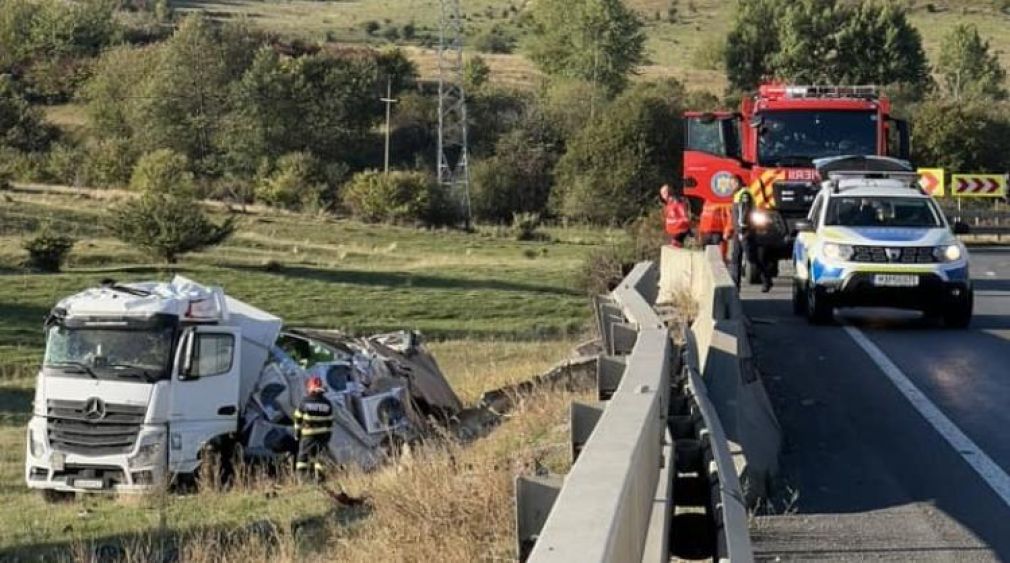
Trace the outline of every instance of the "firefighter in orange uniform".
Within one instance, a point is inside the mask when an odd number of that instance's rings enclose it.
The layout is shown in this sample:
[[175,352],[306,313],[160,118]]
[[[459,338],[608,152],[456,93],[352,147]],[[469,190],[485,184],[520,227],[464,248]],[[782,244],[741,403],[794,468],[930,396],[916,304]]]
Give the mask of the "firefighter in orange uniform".
[[688,205],[680,190],[672,191],[668,185],[664,184],[660,190],[660,197],[664,205],[664,212],[665,230],[669,238],[669,244],[674,247],[681,248],[690,231],[691,226]]
[[727,252],[725,233],[728,225],[732,229],[731,204],[706,201],[703,206],[700,219],[699,230],[700,237],[704,245],[718,245],[725,261]]

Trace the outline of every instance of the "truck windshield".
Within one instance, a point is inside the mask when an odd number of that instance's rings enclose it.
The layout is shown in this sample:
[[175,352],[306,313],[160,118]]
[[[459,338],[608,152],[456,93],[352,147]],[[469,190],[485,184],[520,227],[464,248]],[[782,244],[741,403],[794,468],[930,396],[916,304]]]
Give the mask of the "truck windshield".
[[89,327],[73,328],[56,325],[48,329],[44,367],[71,373],[78,373],[97,378],[130,378],[154,381],[168,377],[174,333],[174,328],[164,327],[144,329],[102,328]]
[[758,161],[760,165],[773,167],[811,167],[813,159],[832,156],[851,155],[873,155],[877,153],[877,113],[866,111],[773,111],[761,113],[758,128]]
[[853,227],[905,227],[934,228],[942,226],[939,214],[931,200],[926,198],[880,197],[837,197],[831,199],[825,219],[825,225]]

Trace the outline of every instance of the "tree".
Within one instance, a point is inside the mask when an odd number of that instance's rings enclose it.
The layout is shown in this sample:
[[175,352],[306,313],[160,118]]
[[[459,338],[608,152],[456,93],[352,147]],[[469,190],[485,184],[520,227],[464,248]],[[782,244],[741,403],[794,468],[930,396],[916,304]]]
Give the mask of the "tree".
[[490,77],[491,72],[490,68],[482,56],[477,55],[467,58],[464,68],[464,87],[468,93],[478,89],[485,85]]
[[990,104],[957,102],[950,100],[931,100],[915,107],[913,129],[913,161],[926,166],[942,167],[954,171],[966,171],[1003,173],[1010,168],[1010,107],[994,107]]
[[943,37],[937,70],[940,75],[945,94],[955,100],[988,98],[993,99],[1004,99],[1008,95],[1004,85],[1006,74],[995,54],[991,52],[989,42],[982,39],[976,26],[972,24],[959,24]]
[[182,255],[220,244],[233,234],[236,225],[234,216],[230,216],[222,223],[218,224],[210,220],[201,208],[199,203],[191,198],[168,194],[147,192],[140,197],[129,200],[114,209],[108,223],[109,230],[120,240],[150,252],[170,264],[175,264]]
[[682,142],[680,115],[684,89],[676,80],[639,84],[613,101],[606,110],[569,141],[566,152],[555,169],[556,186],[552,195],[554,208],[565,216],[600,223],[623,223],[638,216],[654,199],[659,186],[681,176],[680,160],[675,157]]
[[545,214],[553,185],[553,170],[563,151],[563,142],[559,131],[540,111],[529,111],[519,126],[502,136],[496,144],[493,155],[476,163],[472,171],[472,205],[475,215],[480,219],[501,223],[512,219],[515,214],[535,213],[541,216]]
[[764,79],[775,78],[792,82],[807,83],[906,85],[922,94],[930,87],[929,70],[920,34],[908,21],[905,9],[896,3],[863,0],[857,3],[839,3],[834,0],[739,0],[733,26],[727,38],[725,53],[727,75],[732,89],[752,90]]
[[12,148],[22,152],[42,152],[47,151],[56,134],[54,128],[46,124],[40,111],[31,105],[14,83],[10,76],[0,75],[0,145]]
[[528,48],[530,59],[546,74],[553,77],[576,78],[602,85],[610,95],[618,93],[626,86],[628,77],[644,60],[644,48],[645,36],[642,30],[643,25],[635,13],[618,0],[543,0],[534,4],[531,12],[535,29]]
[[161,194],[172,194],[190,197],[195,194],[195,185],[194,176],[190,169],[188,159],[183,155],[174,152],[168,149],[160,149],[144,155],[139,159],[133,171],[130,183],[130,188],[136,191]]
[[760,81],[772,73],[771,57],[779,50],[779,43],[777,22],[783,3],[778,0],[739,0],[732,27],[727,37],[725,50],[727,78],[732,89],[741,90],[750,90],[756,88]]
[[833,77],[837,83],[891,85],[898,85],[917,92],[920,99],[932,86],[929,64],[923,47],[921,33],[908,21],[906,9],[898,3],[869,1],[865,0],[858,5],[846,6],[843,12],[844,16],[835,37],[838,60]]

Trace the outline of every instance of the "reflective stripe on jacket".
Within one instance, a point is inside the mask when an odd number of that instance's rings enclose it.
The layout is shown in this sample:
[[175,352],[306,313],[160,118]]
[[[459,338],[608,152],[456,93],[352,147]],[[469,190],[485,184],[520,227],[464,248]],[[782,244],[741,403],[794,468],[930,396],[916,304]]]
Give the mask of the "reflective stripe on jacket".
[[295,431],[300,437],[331,433],[334,419],[332,405],[322,394],[311,394],[304,399],[294,414]]

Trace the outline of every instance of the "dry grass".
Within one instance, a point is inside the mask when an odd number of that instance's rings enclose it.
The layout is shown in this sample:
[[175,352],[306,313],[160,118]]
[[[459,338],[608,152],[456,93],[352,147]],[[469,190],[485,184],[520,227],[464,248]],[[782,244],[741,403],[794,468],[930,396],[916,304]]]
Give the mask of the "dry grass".
[[[202,528],[188,531],[164,543],[154,532],[125,541],[117,551],[122,561],[161,560],[171,550],[187,562],[308,561],[338,560],[351,562],[396,561],[456,562],[511,560],[514,556],[514,477],[539,471],[566,472],[569,466],[567,416],[571,400],[590,398],[588,392],[573,393],[540,391],[522,400],[513,415],[491,435],[466,447],[450,440],[434,442],[404,452],[397,462],[369,474],[354,470],[331,476],[329,488],[346,490],[352,497],[366,499],[366,507],[341,507],[333,503],[333,510],[315,518],[287,523],[265,521],[237,528]],[[239,478],[235,487],[225,494],[212,488],[198,494],[208,505],[219,501],[222,495],[247,494],[271,495],[279,499],[312,486],[298,484],[290,474],[269,477],[250,471]],[[74,561],[98,561],[110,548],[78,541],[68,555]]]

